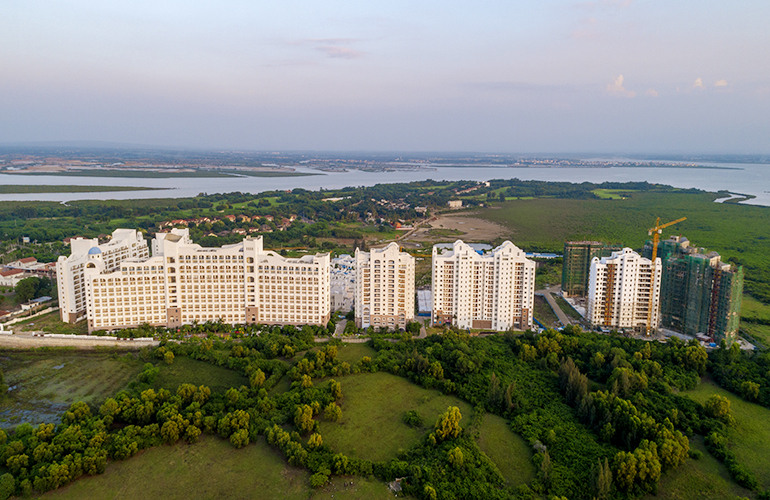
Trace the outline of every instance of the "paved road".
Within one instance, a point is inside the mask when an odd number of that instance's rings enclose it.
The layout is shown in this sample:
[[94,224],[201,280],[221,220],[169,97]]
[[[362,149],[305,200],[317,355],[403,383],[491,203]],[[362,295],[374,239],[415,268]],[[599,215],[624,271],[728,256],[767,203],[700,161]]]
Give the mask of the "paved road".
[[540,295],[544,297],[556,315],[562,326],[566,326],[571,324],[569,318],[562,310],[551,294],[552,288],[547,290],[539,290],[535,292],[536,295]]

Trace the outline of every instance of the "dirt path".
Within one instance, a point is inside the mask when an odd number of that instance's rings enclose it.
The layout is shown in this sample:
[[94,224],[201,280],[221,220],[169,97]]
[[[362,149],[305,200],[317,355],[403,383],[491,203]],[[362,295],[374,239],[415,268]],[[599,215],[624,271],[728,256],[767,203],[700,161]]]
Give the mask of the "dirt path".
[[24,349],[28,349],[40,347],[74,347],[80,349],[92,349],[98,347],[142,348],[149,345],[154,346],[158,345],[159,341],[133,341],[129,340],[121,341],[110,340],[53,338],[34,336],[26,334],[16,334],[12,335],[0,335],[0,348]]

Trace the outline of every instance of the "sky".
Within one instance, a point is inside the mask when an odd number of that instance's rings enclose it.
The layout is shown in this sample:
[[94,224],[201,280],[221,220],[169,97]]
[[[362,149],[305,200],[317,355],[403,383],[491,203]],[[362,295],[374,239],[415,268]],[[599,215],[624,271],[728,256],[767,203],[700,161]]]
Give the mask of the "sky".
[[335,0],[233,0],[205,1],[0,0],[0,143],[56,141],[100,141],[177,147],[254,150],[453,151],[532,153],[770,153],[770,3],[766,0],[675,0],[514,1],[397,0],[362,2]]

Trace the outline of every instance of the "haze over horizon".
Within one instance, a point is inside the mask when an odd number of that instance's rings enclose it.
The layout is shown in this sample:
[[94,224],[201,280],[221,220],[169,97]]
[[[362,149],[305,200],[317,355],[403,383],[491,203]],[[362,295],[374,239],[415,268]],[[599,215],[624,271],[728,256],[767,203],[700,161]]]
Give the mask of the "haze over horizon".
[[452,3],[433,1],[350,4],[339,1],[257,3],[238,0],[223,2],[139,1],[121,5],[96,1],[52,2],[9,1],[0,20],[0,54],[4,63],[0,89],[0,143],[94,141],[180,148],[315,151],[442,151],[511,152],[770,153],[770,63],[768,59],[770,3],[758,0],[719,4],[687,0],[662,4],[627,0]]

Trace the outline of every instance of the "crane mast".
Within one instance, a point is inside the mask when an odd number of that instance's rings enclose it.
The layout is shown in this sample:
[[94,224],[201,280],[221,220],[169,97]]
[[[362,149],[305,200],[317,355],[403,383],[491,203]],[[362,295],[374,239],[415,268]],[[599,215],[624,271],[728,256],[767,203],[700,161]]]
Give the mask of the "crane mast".
[[653,236],[651,263],[652,261],[651,285],[649,297],[647,318],[646,331],[646,335],[649,336],[651,331],[651,325],[654,294],[656,283],[656,274],[654,271],[654,266],[657,254],[659,239],[663,229],[683,221],[686,220],[686,216],[670,222],[660,225],[660,219],[658,216],[654,227],[648,230],[648,235]]

